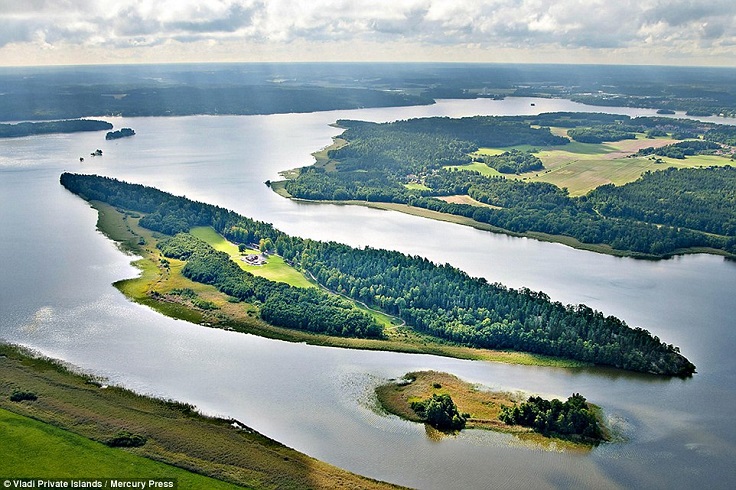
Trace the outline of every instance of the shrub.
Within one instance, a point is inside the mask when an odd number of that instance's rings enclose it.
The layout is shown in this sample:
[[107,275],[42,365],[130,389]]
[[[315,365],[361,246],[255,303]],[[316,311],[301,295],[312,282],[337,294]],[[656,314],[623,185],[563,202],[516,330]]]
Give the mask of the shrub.
[[411,407],[423,421],[440,430],[460,430],[464,428],[466,423],[467,414],[460,414],[456,405],[450,396],[446,394],[441,395],[433,394],[431,398],[423,401],[416,401],[411,403]]
[[15,390],[10,396],[10,401],[17,402],[23,401],[25,400],[30,401],[34,401],[38,398],[36,394],[32,392],[23,391]]
[[110,447],[139,447],[144,445],[147,441],[146,437],[138,434],[133,434],[129,432],[125,431],[120,431],[112,438],[105,442],[106,445]]

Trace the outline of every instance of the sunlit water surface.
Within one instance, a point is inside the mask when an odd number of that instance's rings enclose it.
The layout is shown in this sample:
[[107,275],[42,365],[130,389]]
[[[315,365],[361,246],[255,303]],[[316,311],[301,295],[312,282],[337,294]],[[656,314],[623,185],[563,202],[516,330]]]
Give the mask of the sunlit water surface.
[[[604,110],[559,99],[447,100],[432,106],[263,116],[111,119],[117,128],[132,127],[138,133],[132,138],[106,142],[102,133],[42,136],[0,141],[0,308],[0,338],[31,347],[134,390],[196,404],[203,412],[232,417],[300,451],[363,475],[420,488],[693,488],[732,488],[736,480],[736,426],[732,419],[736,401],[736,302],[736,265],[717,256],[696,255],[655,262],[608,257],[553,244],[492,234],[456,225],[358,207],[293,203],[272,193],[262,182],[277,179],[279,171],[312,163],[311,152],[327,145],[340,130],[327,125],[342,117],[380,121],[435,115],[516,114],[569,110],[598,112]],[[346,350],[287,343],[202,327],[170,319],[126,300],[110,283],[137,274],[127,257],[95,229],[96,212],[57,183],[61,171],[98,173],[148,185],[229,208],[272,224],[290,234],[363,246],[390,248],[452,264],[474,275],[511,286],[542,290],[562,303],[583,303],[646,329],[678,347],[699,369],[693,379],[665,379],[601,369],[570,370],[463,361],[432,356]],[[530,446],[512,436],[483,431],[469,431],[436,442],[427,437],[424,427],[379,412],[371,390],[380,382],[420,368],[442,370],[490,387],[565,397],[577,391],[601,407],[623,442],[607,443],[586,454],[563,453]],[[654,111],[638,109],[604,109],[632,115],[651,115]],[[99,147],[105,156],[78,160]]]

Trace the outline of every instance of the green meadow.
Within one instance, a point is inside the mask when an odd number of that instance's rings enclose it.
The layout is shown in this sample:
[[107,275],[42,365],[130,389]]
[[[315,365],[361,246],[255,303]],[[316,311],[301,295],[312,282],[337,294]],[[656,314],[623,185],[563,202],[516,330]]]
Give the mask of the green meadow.
[[[8,478],[177,478],[179,489],[280,488],[389,488],[393,486],[353,474],[300,453],[231,420],[202,416],[190,405],[143,396],[115,386],[107,386],[99,379],[74,373],[55,361],[36,357],[21,348],[0,343],[0,477]],[[144,442],[137,447],[113,448],[105,444],[123,431],[142,437]],[[12,401],[10,395],[17,390],[36,395],[36,400]]]
[[[570,196],[581,196],[602,185],[611,183],[618,186],[635,181],[645,172],[663,170],[669,167],[682,168],[692,168],[730,165],[734,162],[726,157],[711,155],[703,155],[689,156],[684,159],[676,159],[664,157],[637,157],[633,156],[640,149],[648,147],[661,147],[678,141],[670,138],[661,138],[647,139],[641,134],[634,140],[627,140],[597,144],[572,141],[567,145],[552,147],[542,150],[525,146],[513,147],[517,149],[531,151],[542,160],[546,169],[517,175],[505,175],[479,161],[468,165],[445,167],[451,169],[479,171],[484,176],[492,177],[503,176],[507,178],[551,183],[561,188],[567,188]],[[500,154],[508,149],[499,148],[481,148],[470,156]]]
[[0,408],[0,455],[4,468],[2,476],[12,478],[80,478],[159,479],[177,479],[178,489],[232,489],[241,487],[148,459],[118,448],[112,448],[69,431]]
[[254,249],[247,249],[244,253],[240,253],[237,245],[229,241],[219,234],[212,227],[197,227],[190,230],[192,235],[206,242],[217,250],[225,252],[243,269],[253,274],[273,281],[286,283],[293,286],[305,288],[310,287],[316,287],[303,274],[286,263],[280,256],[271,254],[266,257],[266,264],[259,266],[248,264],[242,259],[245,254],[259,254],[260,252]]

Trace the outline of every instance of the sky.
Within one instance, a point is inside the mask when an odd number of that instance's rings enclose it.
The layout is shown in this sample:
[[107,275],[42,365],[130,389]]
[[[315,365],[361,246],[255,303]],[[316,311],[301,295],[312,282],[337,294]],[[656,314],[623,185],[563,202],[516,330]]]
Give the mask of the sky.
[[736,0],[271,0],[0,0],[0,66],[150,63],[171,62],[408,61],[641,64],[714,66],[736,66]]

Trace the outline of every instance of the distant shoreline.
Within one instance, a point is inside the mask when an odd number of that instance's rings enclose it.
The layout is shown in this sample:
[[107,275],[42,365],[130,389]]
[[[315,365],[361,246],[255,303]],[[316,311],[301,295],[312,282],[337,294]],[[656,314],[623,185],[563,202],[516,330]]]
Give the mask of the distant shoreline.
[[284,187],[285,180],[270,182],[271,189],[280,196],[298,202],[317,204],[350,205],[356,205],[376,209],[401,212],[405,214],[458,224],[471,227],[480,230],[520,238],[528,238],[540,241],[565,245],[573,248],[612,256],[648,260],[665,260],[677,256],[702,253],[722,256],[728,258],[733,257],[722,250],[707,248],[697,248],[681,250],[674,253],[660,256],[619,250],[614,249],[609,246],[583,243],[572,237],[535,232],[517,233],[461,216],[410,206],[405,204],[378,202],[356,201],[316,200],[292,197]]

